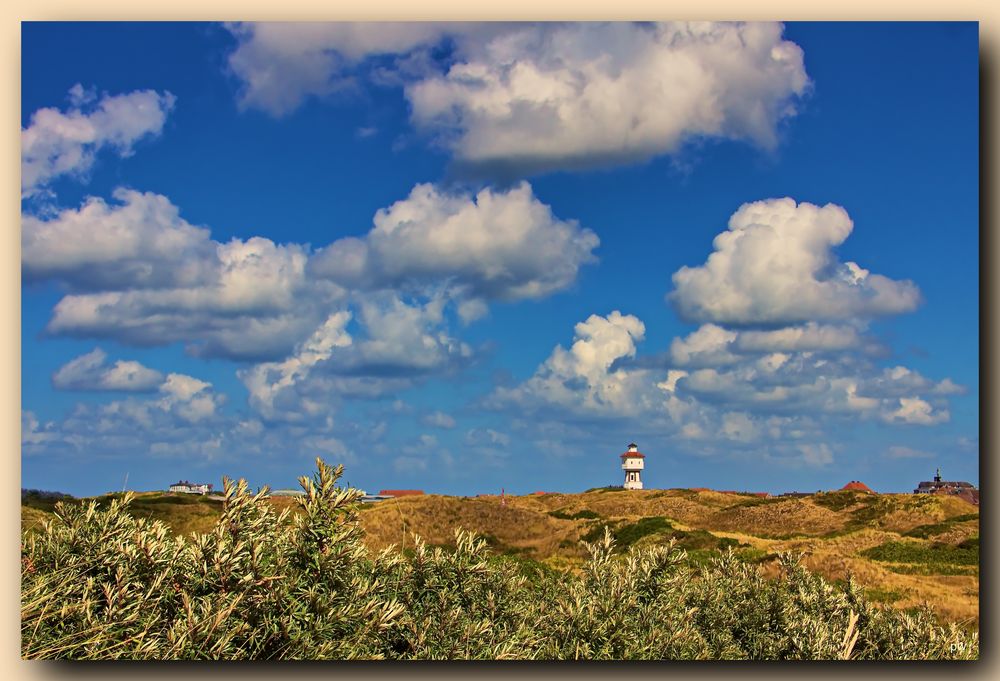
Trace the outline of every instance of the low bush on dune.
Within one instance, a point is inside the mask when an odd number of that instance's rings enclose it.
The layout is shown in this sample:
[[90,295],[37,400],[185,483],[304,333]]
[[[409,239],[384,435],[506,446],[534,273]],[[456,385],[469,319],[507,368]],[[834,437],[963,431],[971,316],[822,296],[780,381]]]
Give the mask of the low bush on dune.
[[567,520],[584,519],[596,519],[601,517],[599,514],[588,509],[584,509],[573,513],[568,513],[562,510],[557,510],[548,512],[548,515],[555,518]]
[[851,579],[836,587],[804,569],[792,555],[781,556],[781,577],[766,580],[756,567],[729,551],[695,567],[675,545],[656,545],[619,554],[611,531],[587,546],[591,558],[577,574],[536,568],[520,557],[498,555],[480,538],[459,530],[453,547],[430,547],[418,540],[412,551],[367,552],[357,520],[359,491],[336,486],[342,470],[319,462],[315,476],[302,479],[301,513],[280,512],[243,484],[226,481],[223,512],[210,532],[172,538],[162,523],[129,515],[130,494],[103,506],[62,504],[40,532],[22,534],[22,656],[30,659],[973,659],[979,657],[978,635],[937,625],[928,611],[909,613],[875,606]]
[[978,537],[973,537],[954,546],[945,544],[923,543],[908,541],[889,541],[861,552],[865,556],[880,561],[899,563],[960,565],[978,565],[980,560]]
[[917,526],[903,533],[903,536],[922,538],[926,539],[933,536],[945,533],[953,528],[959,523],[967,521],[979,521],[979,513],[970,513],[953,517],[937,523],[931,523]]

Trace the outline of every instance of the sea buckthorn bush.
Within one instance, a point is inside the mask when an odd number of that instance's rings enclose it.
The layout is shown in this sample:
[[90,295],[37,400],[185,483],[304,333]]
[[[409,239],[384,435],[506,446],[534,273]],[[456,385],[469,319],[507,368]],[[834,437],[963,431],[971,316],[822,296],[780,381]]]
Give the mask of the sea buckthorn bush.
[[906,612],[874,606],[852,580],[836,587],[802,567],[794,555],[781,556],[781,576],[771,580],[729,550],[696,568],[674,544],[618,552],[611,531],[586,546],[591,557],[579,573],[560,572],[491,552],[485,539],[459,530],[453,548],[429,547],[417,538],[414,549],[369,554],[357,520],[360,492],[336,485],[343,471],[317,460],[316,474],[302,478],[301,514],[278,513],[266,499],[267,489],[252,494],[244,482],[224,481],[224,509],[212,532],[172,538],[164,524],[128,515],[129,493],[102,508],[95,504],[57,504],[54,518],[37,531],[21,533],[22,657],[37,659],[609,659],[977,659],[979,636],[952,625],[938,626],[929,610]]

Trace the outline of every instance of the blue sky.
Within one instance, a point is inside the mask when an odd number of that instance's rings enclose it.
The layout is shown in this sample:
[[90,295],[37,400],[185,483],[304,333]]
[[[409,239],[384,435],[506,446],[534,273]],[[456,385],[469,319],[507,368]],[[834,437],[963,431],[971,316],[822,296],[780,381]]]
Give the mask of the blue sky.
[[908,491],[940,466],[945,477],[978,483],[978,26],[971,23],[273,25],[25,23],[22,37],[22,486],[89,495],[117,488],[158,489],[180,478],[218,483],[223,475],[284,488],[311,470],[316,456],[345,465],[347,481],[366,490],[413,487],[439,493],[573,491],[622,482],[618,456],[632,440],[647,455],[646,486],[780,491],[831,489],[858,478],[880,491]]

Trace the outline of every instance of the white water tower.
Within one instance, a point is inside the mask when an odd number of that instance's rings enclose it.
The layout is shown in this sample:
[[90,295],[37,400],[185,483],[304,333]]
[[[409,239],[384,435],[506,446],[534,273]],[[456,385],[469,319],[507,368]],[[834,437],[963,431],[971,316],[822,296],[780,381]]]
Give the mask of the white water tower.
[[622,468],[625,474],[624,489],[643,489],[640,474],[644,467],[644,455],[638,451],[636,443],[631,443],[628,447],[628,451],[620,455],[622,462]]

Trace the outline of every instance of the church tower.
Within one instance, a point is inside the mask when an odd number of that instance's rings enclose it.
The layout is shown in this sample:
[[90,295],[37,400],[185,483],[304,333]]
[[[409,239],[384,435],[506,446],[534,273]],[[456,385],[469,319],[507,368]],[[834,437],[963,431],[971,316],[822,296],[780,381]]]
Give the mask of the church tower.
[[622,462],[622,468],[625,473],[624,489],[642,489],[643,487],[640,476],[641,471],[644,469],[644,455],[638,451],[636,443],[631,443],[628,447],[628,451],[620,455]]

